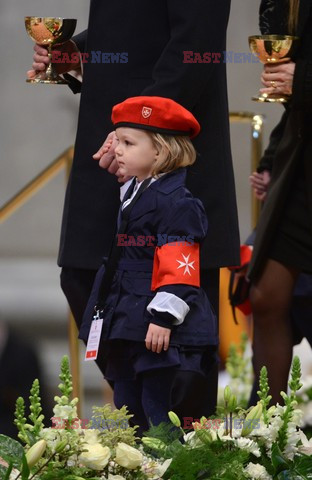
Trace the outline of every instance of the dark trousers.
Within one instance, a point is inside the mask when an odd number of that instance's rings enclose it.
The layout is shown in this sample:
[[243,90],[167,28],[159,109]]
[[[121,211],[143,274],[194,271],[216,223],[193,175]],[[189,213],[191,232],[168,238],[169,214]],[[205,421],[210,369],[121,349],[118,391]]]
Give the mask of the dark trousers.
[[162,422],[168,422],[168,413],[171,409],[171,405],[172,387],[174,383],[175,375],[175,368],[163,368],[139,374],[135,380],[122,380],[114,382],[114,402],[116,407],[120,408],[125,404],[133,415],[131,423],[140,427],[136,432],[140,435],[147,431],[150,425],[158,425]]
[[[216,405],[218,380],[218,363],[217,346],[212,346],[208,348],[206,359],[206,369],[207,373],[205,376],[192,372],[180,371],[176,375],[172,392],[172,405],[171,409],[175,411],[180,418],[187,417],[197,419],[204,415],[207,416],[214,414]],[[79,328],[81,324],[84,311],[86,307],[96,273],[94,270],[69,268],[63,268],[61,274],[61,287],[66,297],[78,327]],[[219,300],[219,269],[210,269],[201,271],[201,284],[205,291],[217,315],[218,314]],[[100,348],[96,362],[103,375],[105,370],[105,357]]]

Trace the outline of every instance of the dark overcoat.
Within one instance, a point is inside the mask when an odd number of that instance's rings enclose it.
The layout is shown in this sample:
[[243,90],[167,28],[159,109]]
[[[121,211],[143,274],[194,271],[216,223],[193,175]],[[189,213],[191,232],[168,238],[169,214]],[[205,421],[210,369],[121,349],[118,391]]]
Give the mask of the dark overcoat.
[[[257,232],[252,259],[250,263],[248,275],[250,279],[255,280],[260,275],[269,251],[270,246],[288,198],[293,194],[293,183],[299,162],[302,162],[308,197],[309,210],[305,219],[310,224],[312,233],[312,106],[312,2],[308,0],[300,0],[300,7],[297,34],[300,38],[300,44],[294,59],[296,65],[293,83],[293,93],[280,122],[272,132],[269,145],[260,163],[259,171],[267,169],[271,171],[271,180],[268,193],[260,217],[257,228]],[[263,0],[260,9],[260,26],[263,34],[287,34],[287,27],[285,17],[289,3],[284,0]]]
[[[131,0],[91,0],[88,30],[74,38],[80,50],[89,54],[89,61],[83,65],[83,83],[71,82],[72,89],[76,92],[82,90],[74,160],[66,195],[59,255],[59,265],[78,268],[97,269],[103,256],[108,254],[113,234],[119,202],[119,185],[115,177],[100,168],[92,156],[99,148],[112,128],[110,117],[112,106],[131,96],[142,95],[152,95],[172,98],[191,111],[201,124],[202,131],[194,143],[198,153],[198,159],[188,172],[187,185],[193,195],[202,200],[210,223],[210,232],[203,249],[203,267],[211,268],[238,263],[238,251],[239,241],[234,183],[230,147],[226,77],[226,67],[219,55],[210,55],[211,63],[184,63],[184,51],[216,53],[222,54],[226,47],[226,32],[231,0]],[[122,54],[129,59],[127,63],[106,63],[110,55],[104,55],[102,63],[95,63],[95,52]]]
[[[159,238],[164,239],[172,236],[181,239],[186,238],[200,244],[207,234],[207,218],[201,202],[193,197],[185,187],[186,170],[182,168],[161,177],[147,188],[131,210],[125,234],[134,240],[128,245],[116,247],[121,249],[121,257],[109,293],[103,306],[103,320],[102,340],[119,339],[144,342],[149,324],[157,322],[157,310],[153,315],[147,311],[147,307],[158,292],[166,292],[183,300],[190,309],[181,325],[173,326],[169,345],[184,346],[195,346],[216,345],[218,341],[218,330],[217,321],[205,292],[202,288],[192,285],[180,283],[161,286],[152,291],[152,276],[155,247]],[[80,338],[87,341],[101,280],[106,267],[102,266],[97,275],[80,330]],[[182,244],[178,246],[171,242],[173,256],[183,261],[182,253],[186,253]],[[154,238],[156,242],[137,242],[137,238],[146,239]],[[179,282],[192,277],[185,271]],[[196,259],[191,273],[198,271],[199,265]],[[190,252],[190,262],[197,257]],[[179,263],[174,262],[173,273]]]

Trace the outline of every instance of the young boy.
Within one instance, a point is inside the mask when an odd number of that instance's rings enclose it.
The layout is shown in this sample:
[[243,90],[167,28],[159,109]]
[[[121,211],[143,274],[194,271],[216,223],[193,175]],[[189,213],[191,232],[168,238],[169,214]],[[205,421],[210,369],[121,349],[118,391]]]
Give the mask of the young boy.
[[[123,175],[134,177],[125,186],[119,215],[116,239],[107,264],[99,270],[85,314],[79,338],[87,340],[94,309],[103,320],[102,341],[105,345],[106,357],[105,377],[114,383],[114,400],[117,407],[127,405],[134,416],[134,422],[140,425],[142,430],[147,429],[150,421],[154,424],[167,420],[167,413],[175,403],[173,385],[177,372],[182,370],[195,372],[205,377],[209,363],[210,347],[218,344],[217,321],[204,290],[200,286],[200,264],[199,259],[200,243],[206,236],[208,223],[202,203],[191,195],[185,186],[186,168],[195,162],[196,153],[191,141],[200,131],[200,126],[192,114],[173,100],[161,97],[142,97],[130,98],[114,107],[112,117],[118,144],[115,149],[116,158]],[[211,362],[215,362],[215,357],[211,354]]]

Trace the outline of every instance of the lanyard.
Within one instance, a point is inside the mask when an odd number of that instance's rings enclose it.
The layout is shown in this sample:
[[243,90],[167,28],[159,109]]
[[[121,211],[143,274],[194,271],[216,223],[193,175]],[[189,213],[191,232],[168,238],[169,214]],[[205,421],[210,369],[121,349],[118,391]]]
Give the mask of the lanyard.
[[[95,310],[99,310],[103,308],[105,303],[106,298],[109,293],[114,275],[115,274],[122,251],[122,247],[117,245],[118,235],[126,232],[126,230],[132,209],[142,194],[150,184],[152,178],[146,178],[143,182],[129,205],[121,211],[121,222],[116,235],[107,263],[104,275],[103,276],[99,290],[98,297],[95,308]],[[135,184],[135,179],[129,188],[124,201],[131,197]]]

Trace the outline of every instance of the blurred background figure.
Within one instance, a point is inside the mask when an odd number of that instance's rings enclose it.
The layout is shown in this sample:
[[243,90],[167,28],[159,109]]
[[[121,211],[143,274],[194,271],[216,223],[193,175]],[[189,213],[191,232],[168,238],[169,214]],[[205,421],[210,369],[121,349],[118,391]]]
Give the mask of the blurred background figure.
[[293,340],[290,311],[295,286],[300,273],[312,273],[312,199],[311,192],[312,170],[311,166],[312,144],[312,6],[311,0],[262,0],[260,8],[260,28],[262,34],[290,34],[300,36],[300,44],[292,61],[274,65],[266,64],[261,78],[263,86],[261,93],[291,94],[291,98],[279,123],[272,132],[269,143],[256,173],[251,176],[251,183],[260,199],[265,200],[258,224],[252,259],[250,263],[248,275],[252,282],[250,297],[254,321],[253,344],[253,364],[256,378],[263,364],[267,367],[272,403],[281,402],[280,391],[286,391],[290,366],[292,358]]
[[39,379],[41,390],[41,395],[43,410],[45,417],[45,422],[48,426],[52,412],[47,405],[47,400],[43,389],[42,374],[41,368],[36,350],[32,345],[28,344],[6,324],[0,319],[0,433],[17,439],[17,429],[14,423],[14,415],[16,399],[20,396],[25,399],[27,416],[29,403],[28,400],[30,389],[35,378]]

